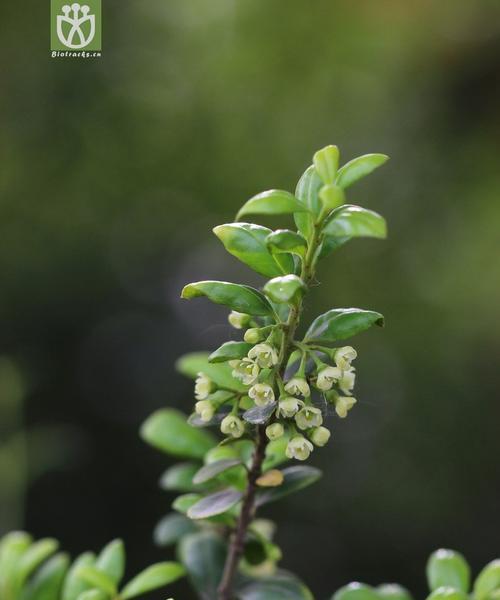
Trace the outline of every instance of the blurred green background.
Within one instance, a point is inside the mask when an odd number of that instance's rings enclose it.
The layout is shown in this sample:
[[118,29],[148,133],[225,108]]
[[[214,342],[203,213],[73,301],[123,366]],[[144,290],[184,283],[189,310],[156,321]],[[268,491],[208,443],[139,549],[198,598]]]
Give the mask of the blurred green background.
[[[389,241],[356,241],[344,247],[320,270],[321,283],[308,303],[306,319],[335,305],[373,308],[386,314],[387,328],[358,338],[358,405],[347,420],[333,422],[333,442],[312,459],[326,471],[322,482],[267,513],[279,520],[278,540],[284,550],[283,566],[299,572],[320,599],[353,578],[375,584],[395,579],[422,594],[425,556],[438,545],[465,552],[476,570],[498,552],[500,523],[499,431],[500,283],[499,261],[500,6],[497,0],[413,1],[183,0],[103,1],[103,58],[95,60],[53,59],[49,56],[49,1],[33,3],[3,2],[0,8],[2,70],[0,100],[0,351],[4,358],[1,392],[0,528],[27,527],[36,535],[55,535],[71,552],[100,546],[114,535],[126,538],[131,572],[166,555],[152,545],[151,530],[172,501],[155,484],[167,461],[137,439],[138,424],[155,408],[169,404],[190,411],[192,386],[174,372],[173,361],[185,351],[212,348],[232,335],[221,308],[178,300],[182,284],[207,277],[259,283],[259,279],[225,252],[209,229],[232,219],[239,206],[254,193],[273,187],[291,189],[317,149],[331,142],[340,146],[345,161],[365,152],[390,154],[390,163],[351,189],[347,200],[376,210],[388,217]],[[178,598],[191,598],[181,585]]]

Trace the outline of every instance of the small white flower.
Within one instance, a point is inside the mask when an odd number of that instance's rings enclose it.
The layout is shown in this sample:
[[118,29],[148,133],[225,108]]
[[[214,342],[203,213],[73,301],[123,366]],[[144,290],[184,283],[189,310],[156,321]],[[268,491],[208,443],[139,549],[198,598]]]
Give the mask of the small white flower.
[[207,398],[209,394],[213,391],[214,386],[212,380],[208,376],[201,372],[197,376],[195,383],[195,398],[198,400],[203,400]]
[[303,430],[308,429],[314,427],[318,427],[322,425],[323,419],[320,409],[315,407],[309,406],[304,406],[295,416],[295,420],[298,427]]
[[322,427],[315,428],[310,437],[315,446],[322,447],[329,441],[331,436],[331,432],[326,428],[321,426]]
[[348,370],[351,366],[352,361],[357,358],[357,353],[355,349],[350,346],[347,346],[336,349],[334,355],[334,360],[337,366],[338,367],[343,370]]
[[203,401],[198,401],[195,405],[195,411],[200,417],[202,421],[207,422],[211,421],[214,415],[215,409],[213,405],[210,401],[206,400],[201,400]]
[[354,387],[355,379],[355,375],[354,370],[350,369],[342,372],[342,377],[338,381],[338,385],[340,389],[343,393],[347,395],[351,395],[352,390]]
[[348,412],[354,405],[358,401],[354,397],[350,396],[341,396],[335,399],[335,410],[339,417],[344,418],[346,417]]
[[238,329],[242,329],[246,327],[249,323],[251,318],[249,314],[241,313],[236,311],[232,311],[228,316],[228,321],[234,328]]
[[278,406],[278,415],[282,414],[281,415],[285,417],[290,418],[294,416],[304,404],[304,402],[296,398],[292,397],[287,397],[285,396],[280,399]]
[[252,386],[248,392],[249,397],[252,399],[257,406],[264,406],[271,403],[275,400],[275,395],[273,389],[270,385],[262,383],[257,383]]
[[274,423],[266,427],[266,434],[269,440],[274,440],[278,439],[282,437],[284,433],[284,428],[282,424],[280,423]]
[[305,438],[300,435],[292,438],[288,443],[286,450],[286,456],[289,458],[294,458],[302,461],[307,459],[313,450],[313,444]]
[[248,358],[255,360],[261,368],[270,368],[278,363],[278,353],[274,347],[266,343],[256,344],[248,353]]
[[310,390],[309,386],[307,382],[304,378],[294,377],[285,385],[285,390],[293,396],[297,396],[301,395],[304,397],[310,396]]
[[226,435],[229,435],[235,438],[238,438],[242,436],[245,430],[245,426],[242,420],[237,417],[233,415],[228,415],[222,420],[220,428],[222,433]]
[[254,383],[258,376],[260,371],[258,364],[249,358],[244,358],[240,360],[229,361],[229,365],[233,367],[232,376],[241,381],[245,385],[250,385]]
[[342,376],[342,370],[337,367],[325,367],[318,373],[317,378],[316,386],[322,391],[326,391],[331,389],[334,383],[338,381]]

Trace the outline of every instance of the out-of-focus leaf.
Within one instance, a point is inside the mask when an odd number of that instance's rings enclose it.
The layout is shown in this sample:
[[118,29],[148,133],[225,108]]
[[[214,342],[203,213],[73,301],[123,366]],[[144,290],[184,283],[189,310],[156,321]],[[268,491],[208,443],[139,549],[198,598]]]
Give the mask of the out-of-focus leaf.
[[185,575],[185,569],[181,564],[174,562],[163,562],[150,566],[135,577],[128,583],[120,593],[120,597],[124,600],[138,596],[172,583]]
[[162,518],[155,527],[153,535],[155,543],[159,546],[164,547],[177,543],[183,536],[196,531],[196,525],[189,519],[181,514],[171,513]]
[[190,580],[199,593],[203,600],[213,600],[216,598],[217,588],[221,579],[227,552],[226,545],[218,535],[210,532],[201,532],[184,537],[181,541],[179,548],[179,559],[186,569]]
[[95,568],[109,576],[112,581],[118,586],[124,575],[126,558],[124,545],[122,540],[116,539],[105,546],[97,558],[95,565]]
[[339,161],[339,150],[337,146],[329,145],[319,150],[314,154],[313,161],[316,171],[325,184],[333,184],[337,173]]
[[13,532],[8,534],[0,540],[0,598],[12,598],[16,588],[15,585],[14,576],[17,565],[32,543],[32,538],[26,532]]
[[116,593],[117,587],[115,583],[108,574],[105,573],[92,566],[81,566],[76,572],[77,576],[84,580],[93,587],[97,588],[100,590],[113,597]]
[[225,513],[234,506],[241,500],[243,493],[240,491],[229,488],[204,497],[190,507],[187,512],[188,517],[192,519],[204,519]]
[[209,355],[208,359],[210,363],[218,363],[230,360],[242,358],[246,356],[253,345],[245,342],[230,341],[223,344],[216,350]]
[[100,590],[95,589],[91,589],[82,593],[78,596],[77,600],[109,600],[109,596],[104,592]]
[[268,215],[285,214],[290,214],[307,210],[307,208],[292,194],[286,191],[273,189],[261,193],[253,197],[245,203],[238,213],[237,217],[238,221],[242,216],[250,214],[264,214]]
[[376,212],[353,205],[345,205],[335,210],[323,229],[324,235],[336,238],[371,237],[383,239],[387,237],[387,228],[385,219]]
[[64,554],[58,554],[47,561],[34,575],[21,595],[21,600],[54,600],[59,598],[62,588],[65,576],[68,570],[70,562],[69,557]]
[[15,567],[15,589],[21,590],[25,582],[34,571],[53,554],[56,552],[59,546],[57,540],[50,538],[46,538],[36,542],[27,549],[22,555]]
[[164,472],[160,479],[160,487],[165,490],[170,491],[188,492],[195,491],[196,487],[193,483],[193,477],[199,468],[199,464],[193,463],[180,463],[172,466]]
[[95,566],[95,556],[93,553],[87,552],[76,558],[68,572],[68,573],[65,579],[62,594],[62,600],[77,600],[81,593],[89,589],[89,584],[77,576],[77,572],[80,567],[89,566]]
[[375,590],[370,586],[357,582],[353,582],[341,588],[332,596],[331,600],[380,600]]
[[258,273],[267,277],[272,277],[292,272],[294,268],[293,259],[288,255],[273,255],[269,250],[266,243],[267,237],[272,231],[264,226],[246,223],[236,223],[217,226],[213,231],[223,244],[228,252]]
[[214,443],[212,436],[202,430],[193,428],[187,423],[186,418],[182,413],[173,409],[160,409],[152,414],[141,427],[141,435],[143,439],[151,445],[166,453],[174,456],[198,459],[202,459],[206,451],[213,447]]
[[241,465],[241,461],[238,459],[225,459],[202,466],[196,473],[193,478],[193,483],[198,484],[202,484],[216,477],[220,474],[236,466]]
[[474,600],[488,600],[489,594],[500,587],[500,559],[496,559],[487,564],[478,575],[474,583],[473,592]]
[[308,466],[291,466],[282,470],[284,481],[280,486],[262,491],[258,492],[256,502],[257,506],[261,506],[278,500],[285,496],[305,488],[319,480],[322,474],[320,470],[314,467]]
[[467,594],[462,591],[450,586],[443,586],[434,590],[427,598],[427,600],[466,600],[469,598]]
[[336,184],[345,189],[360,179],[364,177],[386,162],[389,158],[386,154],[367,154],[356,158],[347,163],[339,169],[336,179]]
[[256,480],[256,484],[261,487],[274,487],[281,486],[284,481],[284,477],[283,473],[279,470],[275,469],[271,469],[263,474]]
[[461,554],[452,550],[444,549],[440,549],[431,554],[427,562],[426,571],[428,585],[430,590],[432,591],[442,587],[449,587],[454,588],[463,592],[468,592],[470,585],[470,568],[465,559]]
[[349,338],[368,329],[374,325],[384,326],[384,319],[383,315],[377,312],[355,308],[347,308],[345,309],[333,309],[321,315],[315,319],[307,331],[304,339],[307,342],[323,342],[330,343]]
[[300,234],[290,230],[285,230],[281,229],[269,234],[266,239],[266,244],[272,253],[292,253],[304,258],[307,248],[307,240]]
[[298,212],[294,214],[294,219],[300,233],[308,240],[314,225],[314,219],[321,213],[321,203],[319,197],[319,190],[324,185],[313,164],[305,170],[297,185],[295,194],[298,199],[309,209],[310,213],[304,213]]
[[194,379],[201,372],[208,376],[217,386],[239,392],[243,392],[247,391],[247,387],[242,384],[232,376],[232,368],[229,364],[221,363],[213,364],[208,361],[209,353],[203,352],[186,354],[178,360],[176,364],[177,370],[186,376]]
[[243,413],[242,418],[246,421],[252,424],[263,424],[267,422],[275,410],[277,405],[277,402],[272,402],[263,406],[255,406],[249,409]]
[[309,590],[301,581],[287,573],[277,573],[276,575],[257,580],[253,582],[244,584],[237,592],[236,596],[238,600],[315,600]]
[[205,296],[214,303],[227,306],[235,311],[256,316],[273,316],[273,310],[265,296],[256,289],[249,286],[219,281],[208,280],[192,283],[187,285],[182,289],[181,297],[187,299]]
[[296,275],[291,274],[284,276],[276,277],[267,282],[264,287],[264,292],[272,301],[279,303],[290,303],[298,294],[303,292],[306,288],[304,282]]
[[286,455],[285,451],[289,440],[288,436],[284,435],[279,439],[269,442],[266,448],[266,456],[262,467],[264,471],[275,467],[289,460]]
[[384,600],[412,600],[412,596],[407,589],[398,584],[383,584],[376,587],[376,592],[379,597]]

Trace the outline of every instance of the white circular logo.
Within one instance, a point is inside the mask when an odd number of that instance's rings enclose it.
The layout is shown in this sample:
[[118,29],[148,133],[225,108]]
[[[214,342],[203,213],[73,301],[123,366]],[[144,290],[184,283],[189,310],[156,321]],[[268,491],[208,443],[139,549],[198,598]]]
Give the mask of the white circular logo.
[[67,47],[73,49],[81,49],[86,47],[93,41],[95,34],[95,15],[91,14],[89,5],[82,5],[75,3],[71,5],[64,5],[62,8],[62,15],[57,15],[57,35],[61,43]]

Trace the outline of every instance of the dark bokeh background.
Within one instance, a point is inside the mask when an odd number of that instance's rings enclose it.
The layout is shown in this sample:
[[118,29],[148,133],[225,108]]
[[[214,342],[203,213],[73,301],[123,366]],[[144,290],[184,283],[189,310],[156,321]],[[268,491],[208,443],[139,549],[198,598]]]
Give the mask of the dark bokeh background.
[[[175,373],[172,362],[185,351],[212,348],[232,334],[225,324],[225,311],[202,302],[184,304],[177,298],[182,284],[204,277],[256,282],[255,277],[224,252],[209,228],[231,219],[241,203],[255,193],[271,187],[291,189],[315,150],[328,143],[339,144],[345,160],[366,152],[388,152],[391,163],[351,190],[349,200],[383,212],[391,228],[388,242],[361,241],[345,246],[320,271],[321,284],[308,304],[307,318],[334,305],[373,308],[386,314],[387,327],[356,339],[360,402],[348,420],[334,423],[333,442],[312,460],[326,471],[323,482],[269,512],[280,520],[278,539],[285,551],[284,566],[300,573],[320,599],[352,578],[374,583],[396,579],[421,595],[424,590],[423,568],[427,554],[438,545],[463,550],[476,570],[499,550],[500,296],[499,250],[500,234],[500,7],[496,0],[415,1],[151,0],[139,2],[104,0],[104,57],[98,61],[49,58],[49,1],[1,3],[0,165],[0,353],[14,360],[25,377],[25,431],[56,428],[60,444],[24,491],[16,481],[22,455],[3,453],[3,528],[26,526],[37,536],[56,535],[70,551],[97,547],[118,534],[128,542],[130,572],[166,555],[153,547],[150,530],[172,501],[155,484],[167,461],[137,439],[138,426],[151,411],[166,404],[190,411],[192,387]],[[20,404],[3,419],[4,442],[18,425]],[[40,444],[29,443],[28,463],[37,461]],[[190,598],[181,585],[178,598]]]

